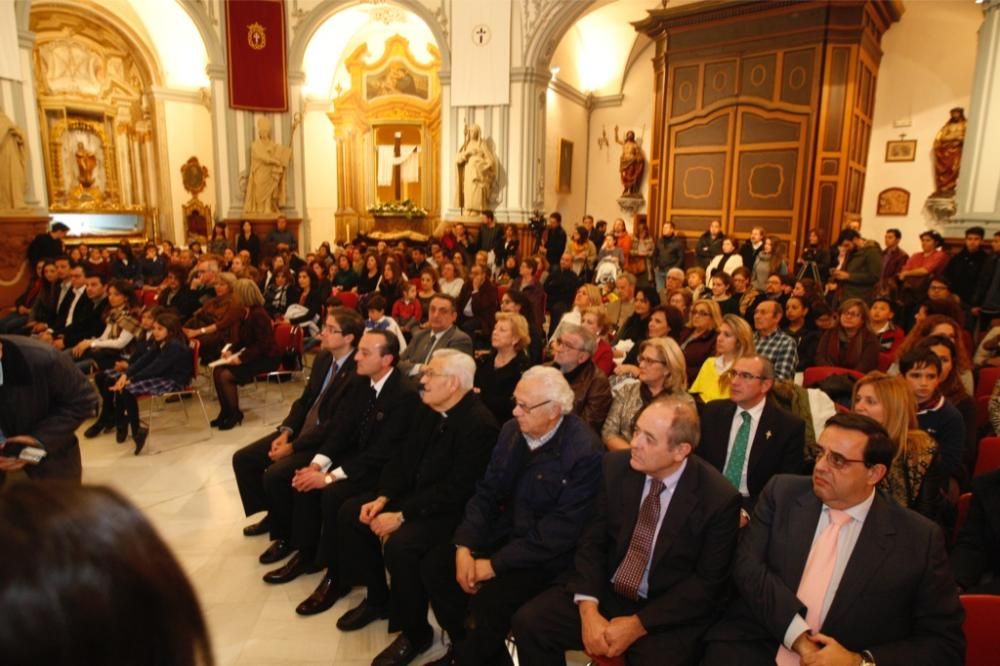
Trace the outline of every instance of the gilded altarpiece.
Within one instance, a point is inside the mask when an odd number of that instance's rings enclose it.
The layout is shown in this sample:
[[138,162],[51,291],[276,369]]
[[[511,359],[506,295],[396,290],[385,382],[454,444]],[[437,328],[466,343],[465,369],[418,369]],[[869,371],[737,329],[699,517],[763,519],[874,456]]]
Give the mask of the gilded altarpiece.
[[820,227],[832,238],[849,219],[859,218],[871,129],[881,36],[902,13],[898,2],[752,2],[733,0],[653,11],[636,28],[656,40],[654,128],[650,164],[650,218],[654,226],[668,220],[691,234],[703,232],[712,219],[720,219],[727,234],[746,238],[754,225],[790,243],[796,252],[809,228]]
[[[387,39],[382,57],[369,63],[367,45],[361,45],[346,60],[344,65],[350,76],[350,88],[339,92],[328,115],[333,125],[337,146],[337,172],[338,208],[335,214],[337,238],[376,233],[395,235],[411,232],[429,236],[440,216],[440,175],[441,88],[438,76],[441,55],[430,45],[431,60],[424,62],[418,61],[410,51],[408,40],[397,35]],[[371,214],[368,209],[380,205],[408,201],[425,214]]]
[[155,235],[156,186],[158,163],[155,153],[153,110],[148,93],[153,85],[149,54],[143,54],[134,41],[87,12],[71,12],[58,5],[38,4],[32,8],[31,28],[36,34],[34,63],[50,210],[56,218],[83,219],[80,235],[106,241],[128,238],[136,239]]

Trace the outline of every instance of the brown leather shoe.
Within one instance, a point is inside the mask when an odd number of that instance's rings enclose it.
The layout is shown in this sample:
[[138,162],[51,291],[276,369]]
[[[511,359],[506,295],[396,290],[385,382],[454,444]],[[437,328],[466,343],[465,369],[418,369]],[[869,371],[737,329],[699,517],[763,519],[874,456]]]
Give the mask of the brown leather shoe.
[[243,535],[249,537],[266,534],[270,529],[270,523],[269,516],[265,515],[266,516],[259,521],[243,528]]
[[405,666],[415,659],[418,655],[427,650],[433,644],[433,633],[429,634],[427,638],[419,643],[413,643],[401,632],[390,645],[376,656],[372,662],[372,666]]
[[341,598],[345,596],[350,592],[350,588],[337,585],[335,580],[327,574],[321,581],[311,595],[296,607],[296,613],[305,616],[318,614],[329,609]]
[[354,631],[365,627],[377,620],[388,618],[388,609],[384,606],[377,606],[368,602],[370,601],[366,598],[356,607],[348,611],[337,620],[336,627],[342,631]]
[[272,542],[266,550],[258,557],[261,564],[273,564],[283,559],[292,553],[294,550],[288,542],[281,539]]
[[282,584],[290,582],[303,574],[314,573],[320,570],[309,559],[296,552],[282,567],[273,571],[266,573],[263,577],[264,582],[272,584]]

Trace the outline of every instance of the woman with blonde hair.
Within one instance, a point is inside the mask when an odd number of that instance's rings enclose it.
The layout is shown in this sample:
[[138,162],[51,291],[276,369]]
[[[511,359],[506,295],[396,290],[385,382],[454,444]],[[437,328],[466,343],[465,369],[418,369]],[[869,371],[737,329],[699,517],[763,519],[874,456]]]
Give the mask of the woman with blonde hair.
[[694,382],[703,364],[715,351],[718,330],[722,323],[722,317],[721,310],[717,302],[711,299],[700,299],[694,303],[690,309],[689,325],[682,330],[679,339],[687,364],[688,380],[690,384]]
[[853,411],[871,418],[883,425],[891,438],[897,443],[897,452],[892,464],[880,485],[897,503],[931,517],[940,494],[933,475],[929,476],[937,451],[937,446],[932,437],[918,428],[915,399],[905,379],[874,371],[867,374],[854,384],[852,399]]
[[598,338],[597,346],[592,358],[593,363],[608,376],[612,375],[615,368],[613,350],[607,338],[607,317],[604,305],[595,305],[584,308],[581,317],[581,325],[591,331]]
[[733,314],[726,314],[722,319],[716,339],[716,355],[705,360],[689,390],[693,394],[698,394],[705,403],[719,399],[728,398],[731,379],[729,371],[736,359],[754,354],[753,333],[748,323],[740,316]]
[[653,337],[641,343],[638,359],[639,371],[639,381],[626,384],[616,393],[602,429],[602,437],[608,450],[628,449],[634,430],[636,417],[642,409],[653,400],[665,395],[690,398],[686,393],[687,377],[684,355],[677,343],[670,337]]
[[530,347],[531,340],[528,322],[521,314],[502,312],[496,314],[496,322],[493,328],[491,339],[492,350],[477,359],[477,367],[474,384],[484,403],[494,415],[499,423],[504,423],[512,417],[512,407],[510,399],[523,373],[531,364],[526,350]]
[[561,328],[564,323],[575,324],[582,324],[582,315],[585,309],[592,306],[601,306],[603,303],[602,295],[599,287],[595,284],[582,284],[576,291],[571,309],[564,313],[560,319],[556,328],[550,338],[550,343],[558,338],[561,332]]

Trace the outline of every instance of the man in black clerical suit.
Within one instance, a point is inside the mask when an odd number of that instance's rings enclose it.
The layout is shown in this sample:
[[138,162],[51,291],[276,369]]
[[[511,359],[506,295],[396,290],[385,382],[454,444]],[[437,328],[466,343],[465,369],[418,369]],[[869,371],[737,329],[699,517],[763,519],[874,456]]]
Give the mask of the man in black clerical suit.
[[703,664],[715,666],[780,664],[814,663],[859,665],[957,666],[963,663],[965,643],[962,631],[963,612],[939,527],[924,517],[893,502],[875,489],[895,456],[896,446],[879,423],[855,413],[831,416],[817,441],[812,478],[786,475],[775,476],[762,492],[735,558],[733,577],[740,596],[706,636],[707,650]]
[[364,330],[364,323],[358,312],[345,308],[333,308],[328,313],[320,335],[322,350],[315,358],[309,381],[275,434],[270,434],[238,450],[233,456],[233,467],[246,516],[267,510],[268,514],[258,522],[243,529],[245,535],[252,536],[269,532],[274,543],[262,560],[265,564],[280,560],[291,552],[289,541],[291,536],[292,504],[289,494],[290,483],[296,470],[308,464],[316,450],[322,442],[334,410],[355,375],[354,351]]
[[[428,596],[420,575],[420,563],[427,552],[449,541],[466,505],[485,469],[497,439],[497,426],[492,414],[473,390],[475,363],[468,354],[451,348],[436,351],[421,370],[421,398],[423,405],[416,409],[410,424],[409,439],[384,468],[376,489],[345,502],[338,515],[338,549],[343,583],[367,586],[367,599],[339,619],[336,626],[343,631],[358,630],[379,617],[390,617],[390,630],[401,629],[400,635],[372,663],[377,666],[407,664],[432,644],[433,634],[427,620]],[[386,583],[386,571],[391,579],[391,592]]]
[[314,455],[309,465],[297,471],[292,481],[294,512],[291,546],[298,552],[283,567],[264,576],[268,583],[286,583],[301,574],[327,567],[327,572],[313,593],[295,609],[300,615],[311,615],[326,610],[351,589],[339,576],[337,514],[342,504],[351,498],[373,489],[386,462],[408,438],[410,419],[420,403],[415,384],[396,369],[399,356],[398,338],[392,333],[384,330],[369,330],[363,335],[355,355],[358,376],[334,415],[337,425]]
[[629,451],[611,452],[604,457],[603,477],[594,516],[577,549],[574,572],[566,585],[553,586],[520,608],[513,617],[513,630],[520,665],[537,666],[564,663],[564,650],[584,648],[592,657],[625,656],[629,664],[654,666],[696,663],[698,639],[717,615],[736,545],[739,519],[739,494],[718,472],[692,453],[699,445],[699,417],[690,402],[667,398],[652,401],[639,415]]
[[768,395],[774,383],[774,369],[770,359],[758,355],[737,359],[733,364],[729,399],[715,400],[705,405],[701,412],[702,438],[696,454],[720,471],[739,491],[742,497],[743,523],[747,521],[757,497],[771,477],[780,473],[800,473],[804,471],[805,424],[803,420],[779,407]]

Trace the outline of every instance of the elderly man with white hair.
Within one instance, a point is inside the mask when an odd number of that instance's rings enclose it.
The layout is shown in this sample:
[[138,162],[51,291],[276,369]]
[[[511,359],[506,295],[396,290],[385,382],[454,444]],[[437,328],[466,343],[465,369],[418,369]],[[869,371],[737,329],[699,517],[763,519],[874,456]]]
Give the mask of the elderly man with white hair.
[[564,376],[556,368],[536,366],[525,372],[513,395],[513,418],[503,426],[486,473],[468,504],[451,544],[443,544],[423,559],[422,574],[437,620],[450,637],[453,649],[439,662],[477,665],[506,663],[505,641],[513,612],[572,566],[574,551],[591,513],[599,485],[603,445],[590,426],[573,413],[574,394]]
[[[372,663],[377,664],[407,664],[431,645],[433,634],[427,622],[428,599],[420,576],[420,564],[425,554],[442,544],[447,544],[476,485],[485,470],[498,436],[495,418],[473,390],[475,363],[469,354],[453,349],[438,349],[420,369],[421,405],[410,419],[410,435],[385,466],[375,490],[345,501],[337,514],[340,584],[367,586],[366,600],[340,617],[336,626],[343,631],[358,630],[377,619],[389,617],[391,625],[402,632]],[[386,583],[386,569],[392,582],[391,591]]]

